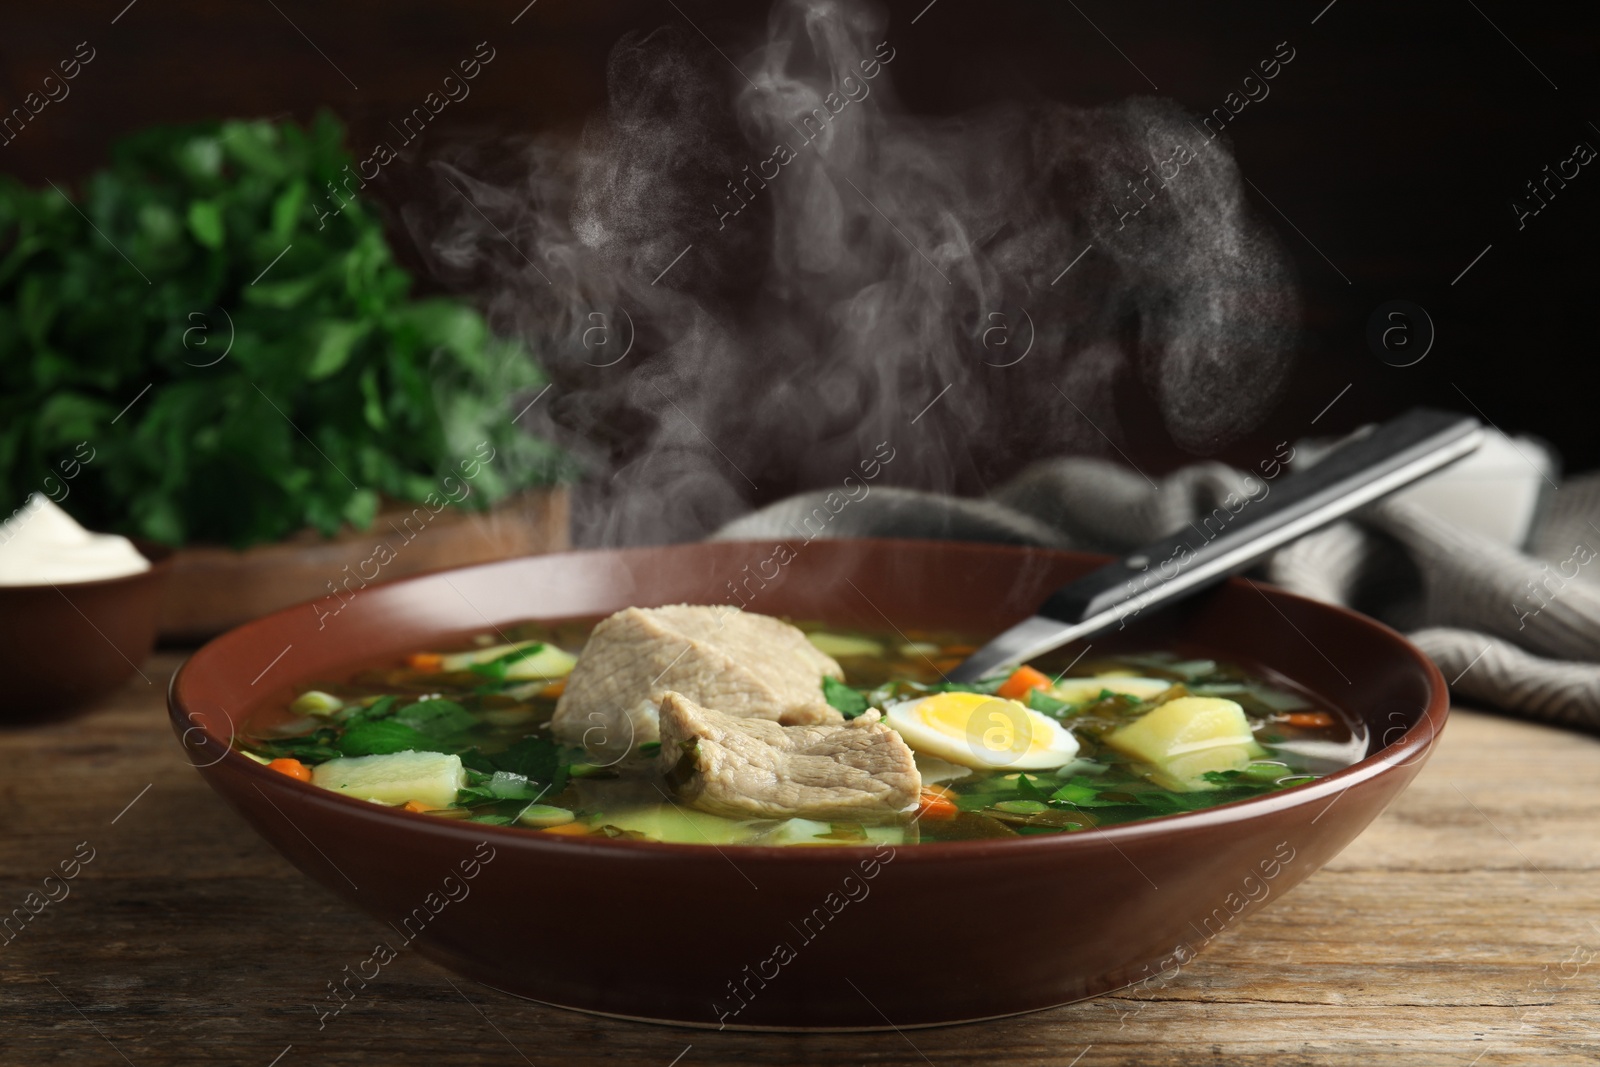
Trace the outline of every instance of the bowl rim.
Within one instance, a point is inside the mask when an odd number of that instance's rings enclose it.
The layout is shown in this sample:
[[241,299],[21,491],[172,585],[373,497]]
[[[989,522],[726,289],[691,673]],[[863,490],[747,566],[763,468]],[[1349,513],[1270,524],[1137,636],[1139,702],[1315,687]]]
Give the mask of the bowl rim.
[[[183,739],[199,730],[202,748],[223,750],[215,760],[194,766],[203,773],[224,762],[266,796],[260,782],[301,794],[309,803],[392,826],[403,826],[464,841],[496,841],[556,857],[582,850],[626,858],[727,858],[727,853],[765,863],[822,864],[856,863],[877,855],[885,847],[892,848],[897,862],[910,857],[914,863],[988,861],[995,856],[1061,849],[1068,854],[1107,842],[1120,853],[1117,842],[1238,823],[1328,799],[1327,811],[1344,792],[1409,765],[1425,763],[1450,711],[1450,692],[1437,665],[1402,634],[1382,622],[1342,606],[1320,601],[1268,584],[1234,576],[1220,584],[1257,590],[1270,601],[1275,597],[1329,612],[1377,633],[1424,670],[1429,696],[1415,723],[1400,736],[1355,763],[1303,785],[1195,811],[1153,816],[1088,832],[892,845],[874,843],[817,848],[742,844],[719,845],[546,835],[530,829],[441,818],[349,797],[291,778],[236,750],[193,719],[178,692],[192,665],[213,643],[267,624],[305,605],[290,606],[228,630],[200,646],[172,675],[168,688],[168,715],[185,751],[197,751]],[[934,544],[945,551],[1066,556],[1106,563],[1115,557],[1077,550],[993,543],[894,538],[853,538],[848,541],[921,551]],[[655,553],[702,546],[711,542],[690,542],[679,545],[634,546],[618,549],[584,549],[432,570],[377,585],[378,591],[477,568],[513,565],[521,560],[579,556],[609,556],[633,552]],[[765,541],[731,540],[714,544],[765,546]]]

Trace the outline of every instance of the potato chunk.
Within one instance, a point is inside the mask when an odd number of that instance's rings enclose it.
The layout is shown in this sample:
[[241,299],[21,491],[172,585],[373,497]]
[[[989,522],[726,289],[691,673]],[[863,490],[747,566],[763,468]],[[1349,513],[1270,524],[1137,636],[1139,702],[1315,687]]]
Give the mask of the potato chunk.
[[611,825],[619,829],[643,833],[648,839],[667,842],[720,845],[748,842],[758,834],[749,822],[669,804],[655,804],[642,807],[600,813],[587,820],[593,826]]
[[1214,788],[1202,776],[1209,771],[1241,770],[1266,752],[1256,743],[1241,705],[1231,700],[1212,697],[1182,697],[1159,706],[1132,723],[1111,733],[1105,742],[1124,753],[1153,766],[1152,780],[1169,789],[1193,791]]
[[1174,683],[1169,680],[1127,676],[1103,676],[1062,678],[1054,683],[1046,692],[1071,704],[1077,704],[1096,699],[1102,691],[1128,695],[1142,700],[1154,698],[1172,687]]
[[400,805],[412,800],[436,809],[450,806],[468,779],[459,755],[409,751],[396,753],[334,759],[312,768],[312,784],[346,795],[388,805]]

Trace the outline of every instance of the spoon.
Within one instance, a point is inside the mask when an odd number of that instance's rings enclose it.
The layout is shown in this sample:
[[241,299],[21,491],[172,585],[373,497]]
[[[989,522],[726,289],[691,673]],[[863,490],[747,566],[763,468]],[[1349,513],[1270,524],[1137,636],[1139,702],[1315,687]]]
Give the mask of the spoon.
[[[1236,513],[1219,507],[1220,530],[1209,537],[1191,523],[1175,535],[1142,547],[1058,589],[1028,618],[997,636],[946,674],[950,682],[970,683],[1074,641],[1127,625],[1130,618],[1201,591],[1252,565],[1284,544],[1322,527],[1473,452],[1484,436],[1477,419],[1434,409],[1415,408],[1342,445],[1308,470],[1292,473],[1275,483],[1267,496],[1246,502]],[[1215,520],[1206,518],[1208,532]]]

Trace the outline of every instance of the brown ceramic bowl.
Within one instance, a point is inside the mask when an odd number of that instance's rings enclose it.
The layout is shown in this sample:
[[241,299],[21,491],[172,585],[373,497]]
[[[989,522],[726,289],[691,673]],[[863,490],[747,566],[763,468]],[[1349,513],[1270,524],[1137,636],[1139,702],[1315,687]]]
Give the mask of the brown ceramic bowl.
[[540,556],[428,575],[362,591],[325,623],[306,605],[234,629],[201,649],[174,678],[169,711],[193,763],[252,826],[307,874],[391,928],[387,951],[413,947],[459,973],[507,992],[586,1011],[696,1025],[795,1029],[907,1027],[987,1018],[1057,1005],[1170,973],[1253,908],[1296,885],[1345,847],[1415,776],[1447,714],[1447,690],[1437,669],[1399,635],[1366,617],[1239,580],[1141,623],[1124,647],[1182,644],[1281,672],[1365,724],[1372,739],[1365,761],[1303,787],[1211,809],[1079,834],[906,846],[789,849],[573,839],[405,813],[316,789],[228,751],[232,725],[299,686],[510,621],[602,615],[629,605],[730,602],[737,581],[751,610],[848,626],[997,631],[1030,611],[1053,588],[1101,562],[1085,554],[942,542],[814,541],[780,566],[771,544],[730,542]]
[[0,716],[0,722],[26,722],[69,712],[116,689],[137,671],[153,647],[163,586],[169,566],[171,549],[141,542],[137,547],[153,565],[148,571],[119,578],[54,585],[0,586]]

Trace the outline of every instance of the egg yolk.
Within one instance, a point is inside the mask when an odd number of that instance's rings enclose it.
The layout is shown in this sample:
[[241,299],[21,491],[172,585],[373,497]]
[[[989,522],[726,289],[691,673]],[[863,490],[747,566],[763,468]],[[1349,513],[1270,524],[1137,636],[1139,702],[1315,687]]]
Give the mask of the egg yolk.
[[1006,752],[1021,754],[1042,751],[1049,747],[1052,739],[1045,725],[1038,722],[1025,706],[1016,701],[980,693],[952,692],[939,694],[923,700],[914,708],[921,722],[942,734],[966,742],[995,754]]

